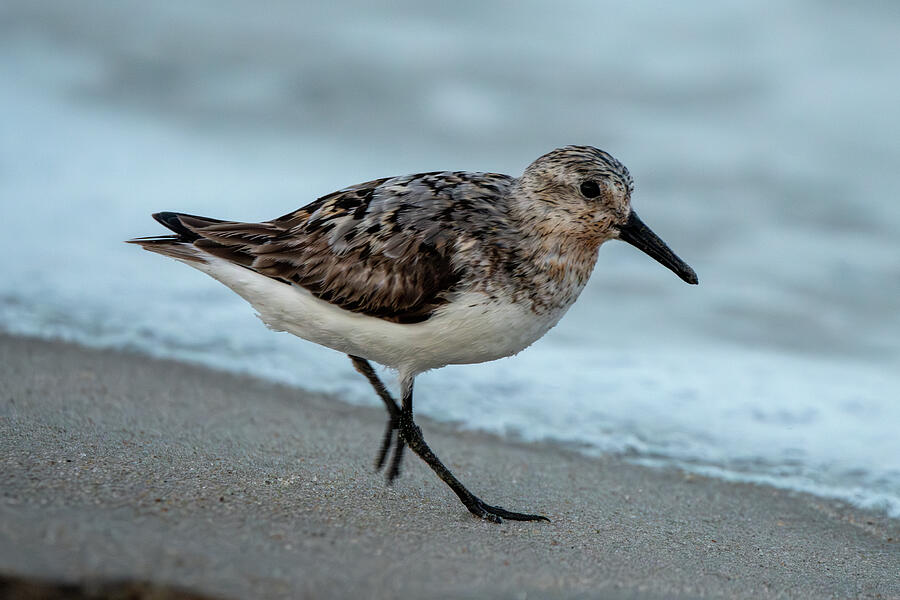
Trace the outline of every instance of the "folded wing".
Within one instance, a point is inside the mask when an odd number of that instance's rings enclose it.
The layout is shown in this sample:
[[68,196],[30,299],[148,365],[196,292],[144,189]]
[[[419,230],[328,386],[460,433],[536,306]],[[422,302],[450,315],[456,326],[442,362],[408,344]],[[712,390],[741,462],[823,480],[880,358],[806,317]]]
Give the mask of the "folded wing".
[[453,243],[460,238],[448,235],[447,223],[471,212],[472,190],[483,196],[500,193],[510,179],[503,175],[482,174],[483,181],[472,181],[470,173],[430,173],[372,181],[338,191],[273,221],[258,223],[231,222],[178,213],[159,213],[153,216],[177,235],[131,240],[151,250],[182,259],[195,260],[198,253],[187,252],[188,246],[240,265],[287,284],[301,286],[317,297],[351,311],[402,323],[424,322],[438,308],[447,302],[464,273],[465,265],[455,264]]

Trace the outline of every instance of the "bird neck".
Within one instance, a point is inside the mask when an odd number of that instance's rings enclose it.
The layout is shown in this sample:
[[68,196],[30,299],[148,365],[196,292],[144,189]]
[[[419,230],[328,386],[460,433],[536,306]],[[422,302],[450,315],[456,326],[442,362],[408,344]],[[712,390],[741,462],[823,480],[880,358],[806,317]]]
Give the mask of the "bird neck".
[[515,202],[510,208],[510,215],[521,231],[520,242],[513,250],[515,254],[513,279],[530,288],[530,293],[536,294],[535,310],[567,307],[574,302],[587,282],[596,262],[598,249],[603,241],[591,228],[584,228],[566,212],[552,210],[552,206],[526,201]]

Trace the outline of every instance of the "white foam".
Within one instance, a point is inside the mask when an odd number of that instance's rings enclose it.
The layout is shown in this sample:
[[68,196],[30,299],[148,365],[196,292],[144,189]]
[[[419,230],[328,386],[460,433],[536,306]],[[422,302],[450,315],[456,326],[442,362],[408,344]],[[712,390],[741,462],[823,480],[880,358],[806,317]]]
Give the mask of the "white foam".
[[[248,9],[222,12],[198,2],[175,22],[139,3],[124,12],[66,14],[65,3],[7,28],[0,42],[0,109],[6,116],[0,141],[0,197],[4,218],[0,329],[179,358],[336,393],[356,402],[378,402],[344,356],[263,328],[243,301],[196,271],[121,243],[126,238],[162,231],[148,214],[165,209],[250,221],[282,214],[334,189],[380,176],[446,168],[516,172],[541,153],[568,142],[603,145],[628,165],[637,180],[635,204],[646,222],[698,271],[701,285],[691,288],[626,244],[603,246],[597,271],[580,301],[547,337],[513,359],[428,373],[417,382],[417,406],[422,413],[528,439],[553,439],[591,451],[619,453],[647,463],[678,465],[723,477],[762,482],[841,498],[900,517],[900,310],[900,257],[896,167],[900,160],[900,120],[895,119],[897,37],[895,12],[870,7],[862,11],[768,3],[669,9],[621,5],[622,27],[604,28],[602,38],[575,35],[555,12],[535,6],[516,14],[510,33],[484,29],[485,13],[432,14],[402,44],[439,46],[399,61],[393,20],[362,3],[346,13],[321,7],[305,22]],[[235,64],[208,59],[226,54],[237,31],[265,33]],[[311,32],[327,31],[328,52],[297,52]],[[539,20],[550,42],[538,47],[526,33]],[[586,2],[579,28],[598,21],[597,6]],[[530,70],[553,75],[551,87],[536,86]],[[160,44],[152,33],[162,26],[176,43]],[[459,66],[458,79],[447,78],[448,64]]]

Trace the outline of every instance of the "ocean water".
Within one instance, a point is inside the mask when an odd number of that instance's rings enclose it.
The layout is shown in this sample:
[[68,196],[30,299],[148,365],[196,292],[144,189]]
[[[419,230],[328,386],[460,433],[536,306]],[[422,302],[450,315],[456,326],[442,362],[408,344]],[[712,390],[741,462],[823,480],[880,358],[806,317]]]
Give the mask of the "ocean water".
[[532,159],[561,144],[586,143],[605,148],[629,166],[636,181],[634,204],[646,222],[698,271],[701,284],[691,287],[625,243],[602,246],[598,266],[586,291],[557,328],[517,357],[481,365],[448,367],[417,379],[417,410],[433,417],[529,440],[552,439],[590,453],[613,453],[644,464],[677,466],[720,477],[766,483],[850,501],[900,518],[900,71],[900,9],[896,3],[748,3],[465,2],[430,8],[413,2],[301,3],[197,2],[193,3],[5,1],[0,9],[0,197],[4,225],[0,243],[0,330],[183,359],[335,393],[355,403],[379,402],[343,355],[264,328],[241,299],[195,270],[121,243],[126,238],[163,232],[148,214],[165,209],[250,221],[278,216],[342,186],[382,176],[446,168],[519,173]]

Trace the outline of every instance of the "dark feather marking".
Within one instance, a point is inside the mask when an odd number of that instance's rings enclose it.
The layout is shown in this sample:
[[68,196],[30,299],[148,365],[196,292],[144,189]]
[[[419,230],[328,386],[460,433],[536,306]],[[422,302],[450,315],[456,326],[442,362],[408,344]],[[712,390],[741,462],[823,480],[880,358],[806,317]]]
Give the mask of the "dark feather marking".
[[169,229],[178,234],[181,241],[192,241],[198,238],[197,234],[192,231],[187,223],[191,223],[201,225],[206,225],[223,222],[220,220],[180,213],[168,212],[160,212],[152,215],[157,221]]
[[360,200],[357,196],[353,195],[346,195],[338,198],[334,205],[336,209],[345,210],[349,210],[357,208],[360,204]]
[[[453,246],[442,232],[439,223],[456,220],[465,221],[466,211],[479,206],[489,195],[483,185],[485,178],[498,187],[511,181],[509,177],[490,174],[476,177],[461,173],[434,172],[427,174],[376,180],[326,195],[304,207],[266,223],[237,223],[168,212],[162,221],[182,238],[210,254],[231,261],[282,282],[303,287],[315,296],[349,310],[400,323],[417,323],[428,319],[436,309],[445,304],[467,272],[465,266],[452,263]],[[495,211],[484,209],[484,224],[475,222],[476,227],[485,227]],[[413,209],[426,213],[423,217],[414,216]]]

